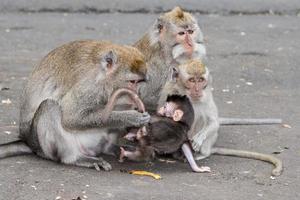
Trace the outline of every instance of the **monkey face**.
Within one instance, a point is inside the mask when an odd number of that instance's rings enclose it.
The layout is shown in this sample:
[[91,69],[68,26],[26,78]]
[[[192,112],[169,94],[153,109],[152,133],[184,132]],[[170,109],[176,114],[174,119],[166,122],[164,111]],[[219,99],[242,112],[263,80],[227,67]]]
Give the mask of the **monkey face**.
[[196,19],[189,13],[184,11],[179,7],[175,7],[174,9],[166,13],[160,17],[157,21],[155,25],[155,29],[152,36],[152,43],[159,41],[164,49],[169,49],[171,53],[172,58],[181,63],[185,61],[194,57],[202,58],[206,54],[205,47],[203,44],[203,35],[199,26]]
[[200,99],[203,95],[203,90],[206,88],[207,84],[207,80],[203,77],[191,77],[185,82],[185,86],[188,90],[189,95],[192,99],[196,100]]
[[102,69],[106,72],[107,81],[110,86],[114,90],[121,88],[127,88],[132,90],[137,91],[139,83],[143,82],[145,80],[146,72],[146,65],[144,60],[144,56],[135,48],[127,46],[112,46],[110,51],[104,53],[101,59]]

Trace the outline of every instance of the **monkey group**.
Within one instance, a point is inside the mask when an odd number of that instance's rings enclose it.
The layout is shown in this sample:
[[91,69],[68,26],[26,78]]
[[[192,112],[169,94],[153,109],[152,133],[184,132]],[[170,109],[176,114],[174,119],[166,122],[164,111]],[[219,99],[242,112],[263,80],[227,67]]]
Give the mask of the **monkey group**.
[[[150,28],[148,32],[132,46],[120,45],[109,42],[90,40],[74,41],[58,47],[45,56],[29,76],[28,81],[23,90],[20,112],[19,135],[19,140],[9,143],[0,145],[0,158],[26,154],[35,154],[43,158],[66,164],[105,170],[111,170],[112,166],[100,156],[103,154],[116,156],[120,160],[127,158],[133,160],[148,160],[157,154],[182,152],[195,172],[210,172],[210,167],[198,167],[195,160],[201,160],[213,154],[236,156],[262,160],[275,164],[272,175],[280,175],[282,170],[282,162],[274,156],[253,152],[214,147],[218,134],[220,124],[230,124],[225,118],[219,118],[217,107],[214,101],[211,89],[212,85],[212,79],[208,68],[203,64],[206,53],[202,32],[194,16],[178,7],[161,15]],[[135,140],[138,146],[133,150],[128,150],[118,144],[118,138],[125,129],[130,131],[124,138]],[[229,120],[231,124],[237,123],[241,124],[238,118],[237,121]],[[253,119],[251,123],[263,123]],[[273,123],[278,121],[271,120],[266,123]]]

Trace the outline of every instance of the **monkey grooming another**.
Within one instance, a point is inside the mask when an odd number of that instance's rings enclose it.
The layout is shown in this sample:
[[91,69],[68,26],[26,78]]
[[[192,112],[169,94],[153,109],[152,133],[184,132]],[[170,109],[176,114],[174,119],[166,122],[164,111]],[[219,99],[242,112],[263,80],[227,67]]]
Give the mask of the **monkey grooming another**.
[[[167,154],[177,152],[181,148],[194,172],[210,172],[210,167],[198,167],[193,157],[191,149],[188,143],[187,133],[193,123],[194,115],[193,108],[189,100],[186,96],[173,95],[168,97],[164,105],[156,111],[158,115],[152,116],[150,123],[143,127],[139,128],[131,128],[128,134],[123,137],[129,140],[138,140],[138,145],[134,151],[125,150],[123,147],[120,147],[121,151],[120,156],[120,161],[123,162],[124,158],[135,161],[148,161],[155,157],[155,153],[160,154]],[[104,122],[108,118],[112,110],[117,99],[122,95],[128,95],[137,106],[140,112],[144,112],[145,108],[142,101],[139,98],[135,92],[127,89],[117,89],[112,95],[109,100],[109,102],[106,106],[103,118]]]
[[213,154],[242,157],[260,160],[272,163],[275,167],[272,172],[272,175],[279,176],[282,171],[282,161],[273,156],[254,152],[223,148],[213,147],[216,141],[218,136],[219,124],[218,111],[214,101],[211,89],[212,81],[208,70],[200,60],[192,60],[179,66],[173,70],[172,81],[167,82],[161,93],[161,97],[159,101],[159,106],[162,106],[166,100],[170,95],[185,95],[189,98],[195,113],[194,121],[188,134],[188,137],[191,142],[193,148],[196,152],[194,158],[197,160],[203,159]]
[[[120,152],[119,146],[115,145],[117,141],[117,134],[108,132],[112,128],[140,127],[150,121],[150,115],[133,110],[112,111],[108,119],[103,120],[104,112],[104,107],[108,102],[109,98],[114,90],[125,87],[135,91],[139,88],[140,82],[145,81],[146,67],[143,56],[135,47],[123,46],[101,41],[85,40],[71,42],[55,49],[48,54],[32,72],[24,89],[20,112],[20,140],[12,143],[0,145],[0,158],[24,154],[34,153],[41,157],[62,163],[85,167],[92,167],[97,169],[112,170],[111,165],[99,156],[105,154],[118,156]],[[126,99],[121,99],[120,104],[127,104]]]

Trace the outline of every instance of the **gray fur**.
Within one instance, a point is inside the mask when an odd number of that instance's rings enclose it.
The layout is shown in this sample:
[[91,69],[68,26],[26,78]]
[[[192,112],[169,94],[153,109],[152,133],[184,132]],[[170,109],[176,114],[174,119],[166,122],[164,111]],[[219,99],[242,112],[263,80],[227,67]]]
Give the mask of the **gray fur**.
[[144,78],[145,74],[145,70],[140,66],[143,61],[143,56],[137,49],[126,46],[120,46],[107,42],[103,42],[87,40],[88,41],[77,41],[66,44],[50,52],[33,71],[29,78],[24,90],[20,113],[20,139],[23,141],[22,146],[26,143],[35,154],[44,158],[67,164],[71,164],[79,166],[101,168],[105,170],[110,170],[112,166],[100,157],[101,154],[118,154],[120,148],[115,145],[117,138],[115,133],[109,133],[109,128],[122,128],[143,125],[149,121],[150,117],[147,113],[143,113],[133,110],[125,110],[113,111],[107,121],[103,123],[102,116],[102,111],[110,96],[113,91],[118,88],[125,87],[129,80],[139,80]]

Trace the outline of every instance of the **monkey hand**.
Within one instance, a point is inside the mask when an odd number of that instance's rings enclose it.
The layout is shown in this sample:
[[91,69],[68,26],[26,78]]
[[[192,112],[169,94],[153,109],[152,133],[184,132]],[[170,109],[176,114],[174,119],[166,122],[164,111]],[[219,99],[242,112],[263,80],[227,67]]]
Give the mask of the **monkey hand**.
[[132,127],[140,127],[146,124],[150,121],[150,116],[147,112],[141,113],[135,110],[127,110],[125,111],[112,111],[107,121],[102,125],[105,125],[109,127],[121,128]]
[[126,111],[126,116],[125,123],[128,124],[129,127],[140,127],[146,124],[150,121],[150,114],[149,116],[148,112],[141,113],[137,111],[133,110],[131,111]]
[[205,139],[204,136],[206,134],[198,134],[200,133],[196,134],[197,135],[193,136],[191,143],[191,145],[194,151],[199,152],[203,143],[204,139]]

